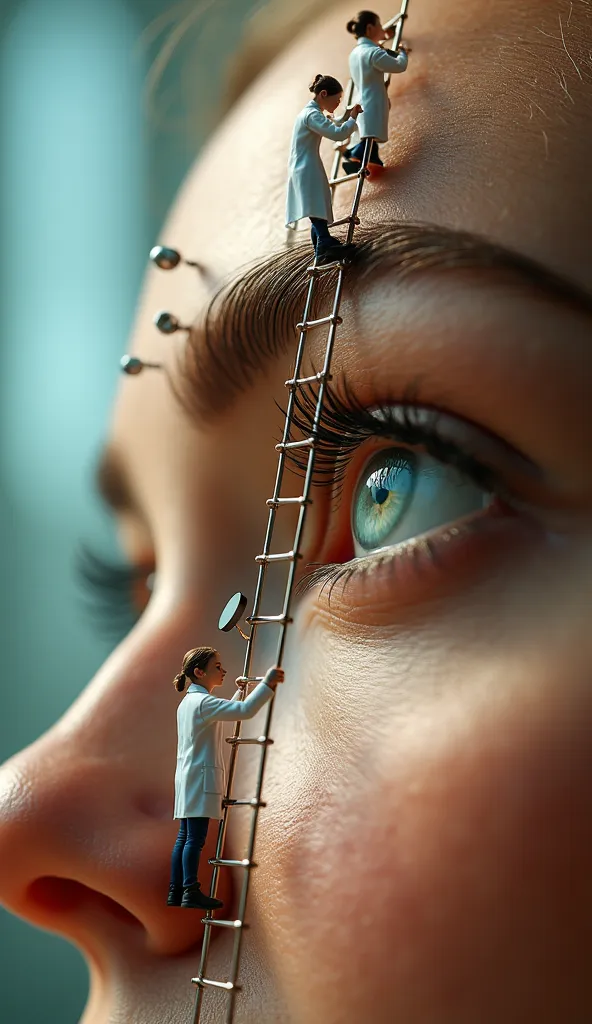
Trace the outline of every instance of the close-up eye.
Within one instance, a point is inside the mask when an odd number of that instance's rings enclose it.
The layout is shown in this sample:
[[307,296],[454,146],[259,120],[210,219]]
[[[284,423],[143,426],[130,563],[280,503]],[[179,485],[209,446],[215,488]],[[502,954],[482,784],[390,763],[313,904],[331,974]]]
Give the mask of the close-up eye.
[[351,524],[355,555],[360,556],[420,536],[429,531],[449,524],[485,507],[491,496],[458,468],[440,462],[426,453],[394,447],[374,454],[361,473],[352,503]]
[[[541,475],[536,465],[496,436],[455,416],[406,400],[403,404],[375,403],[364,407],[345,381],[336,390],[329,390],[317,433],[314,479],[318,503],[325,509],[324,534],[315,563],[309,561],[299,585],[303,589],[338,578],[349,579],[352,571],[365,568],[365,556],[426,537],[432,556],[439,536],[460,523],[475,527],[482,521],[484,511],[495,506],[496,514],[530,504],[528,486]],[[297,429],[306,434],[312,430],[313,393],[298,399]],[[304,471],[305,462],[297,448],[291,461],[298,472]]]

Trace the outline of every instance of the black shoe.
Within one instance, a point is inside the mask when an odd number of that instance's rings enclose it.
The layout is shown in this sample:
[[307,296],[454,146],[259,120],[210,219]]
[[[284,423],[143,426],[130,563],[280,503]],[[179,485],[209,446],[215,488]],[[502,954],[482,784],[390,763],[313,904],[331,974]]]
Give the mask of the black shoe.
[[183,894],[183,886],[181,886],[170,884],[169,891],[167,901],[167,906],[180,906]]
[[211,910],[223,908],[223,902],[215,898],[204,895],[201,891],[201,887],[199,881],[187,887],[184,887],[182,899],[180,904],[182,908],[191,909]]
[[342,168],[345,174],[349,174],[358,173],[361,168],[361,161],[345,160],[342,165]]
[[342,262],[351,258],[355,248],[354,244],[345,244],[339,242],[335,244],[318,246],[316,250],[316,259],[317,265],[324,265],[335,262]]

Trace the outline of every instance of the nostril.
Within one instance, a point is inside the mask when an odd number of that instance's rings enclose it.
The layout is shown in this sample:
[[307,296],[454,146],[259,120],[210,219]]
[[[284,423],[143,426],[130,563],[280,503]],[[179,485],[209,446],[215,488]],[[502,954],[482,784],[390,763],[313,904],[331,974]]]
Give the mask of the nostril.
[[144,928],[136,917],[116,901],[83,884],[70,879],[51,876],[39,877],[27,887],[26,895],[31,908],[35,907],[40,912],[60,914],[73,911],[91,902],[96,906],[100,906],[112,916],[119,920]]

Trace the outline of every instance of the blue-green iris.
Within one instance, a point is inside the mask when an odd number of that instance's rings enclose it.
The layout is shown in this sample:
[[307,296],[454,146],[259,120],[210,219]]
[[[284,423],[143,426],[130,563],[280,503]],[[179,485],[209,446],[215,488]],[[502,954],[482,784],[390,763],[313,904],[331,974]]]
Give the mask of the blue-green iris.
[[416,457],[412,451],[404,449],[392,449],[377,454],[368,466],[354,501],[352,525],[355,538],[363,549],[370,551],[381,547],[404,515],[415,488],[417,476]]

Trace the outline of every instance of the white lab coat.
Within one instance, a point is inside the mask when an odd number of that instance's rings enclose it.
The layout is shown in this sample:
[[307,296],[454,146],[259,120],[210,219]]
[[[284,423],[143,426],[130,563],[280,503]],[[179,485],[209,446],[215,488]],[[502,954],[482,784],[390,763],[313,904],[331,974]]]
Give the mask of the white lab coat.
[[372,42],[368,37],[361,37],[350,55],[349,62],[350,72],[355,88],[354,102],[359,102],[363,109],[358,120],[360,138],[370,137],[384,143],[388,138],[389,102],[383,74],[403,73],[407,68],[409,58],[404,51],[394,54]]
[[299,114],[294,125],[288,168],[288,182],[286,212],[286,225],[289,226],[306,217],[315,217],[331,222],[333,218],[331,193],[326,172],[320,156],[320,144],[322,136],[335,141],[345,141],[350,137],[356,127],[356,119],[348,118],[341,122],[332,121],[324,115],[315,99],[312,99]]
[[225,788],[224,740],[222,723],[252,718],[273,696],[273,690],[262,681],[244,701],[222,699],[209,694],[205,687],[191,683],[177,710],[178,741],[175,780],[175,791],[174,818],[203,817],[220,819],[222,815],[221,803]]

